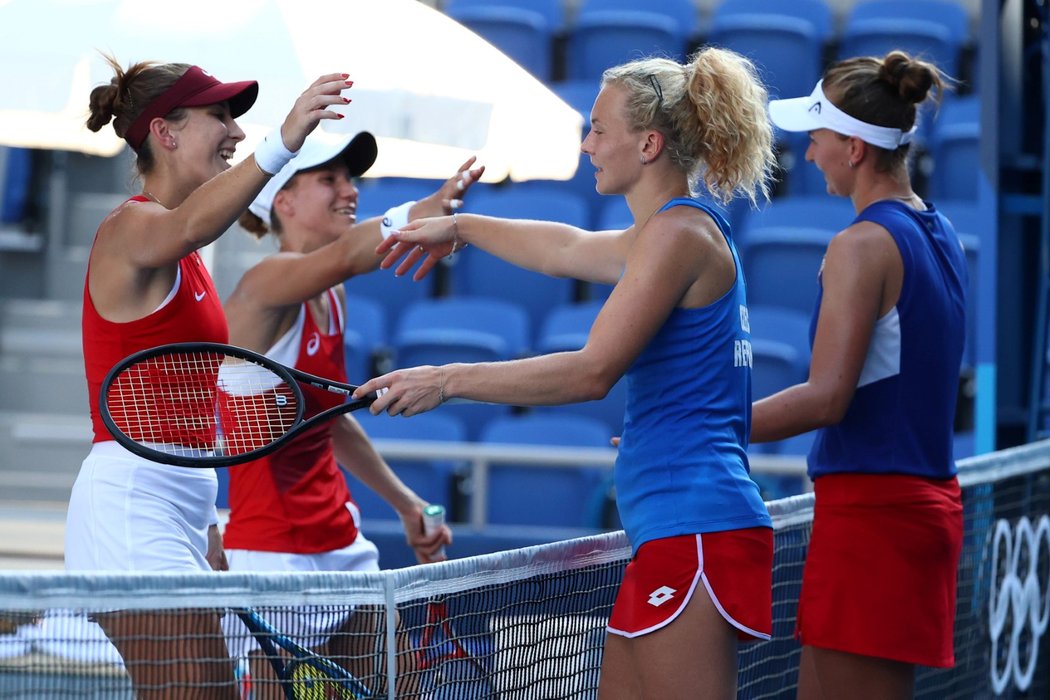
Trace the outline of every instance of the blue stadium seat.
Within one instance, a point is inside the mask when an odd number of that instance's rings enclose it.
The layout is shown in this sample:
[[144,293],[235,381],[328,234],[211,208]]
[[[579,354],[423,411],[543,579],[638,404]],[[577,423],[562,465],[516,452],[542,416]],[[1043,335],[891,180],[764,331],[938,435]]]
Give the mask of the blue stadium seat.
[[[570,180],[553,184],[575,194],[584,204],[588,213],[586,229],[595,229],[597,213],[606,198],[597,193],[595,186],[595,171],[588,156],[581,151],[576,171]],[[554,83],[550,87],[562,100],[578,111],[582,118],[581,141],[585,138],[590,129],[590,111],[600,90],[599,78],[571,80]],[[514,186],[527,188],[535,185],[531,182],[523,182]],[[542,181],[538,186],[545,186],[553,183]]]
[[344,340],[347,374],[350,383],[359,384],[373,376],[377,355],[387,351],[388,344],[386,312],[380,302],[370,298],[347,293],[345,306],[346,318]]
[[692,37],[697,32],[699,15],[697,3],[693,0],[582,0],[579,7],[577,19],[596,12],[634,12],[642,10],[663,16],[672,20],[682,27],[687,37]]
[[[489,523],[500,524],[580,527],[590,525],[590,502],[600,496],[599,489],[606,471],[597,467],[558,467],[500,464],[491,466],[489,475],[487,519]],[[592,418],[562,413],[558,415],[531,414],[494,420],[482,431],[481,442],[489,443],[555,446],[608,447],[610,435],[605,425]]]
[[29,200],[29,190],[32,178],[32,151],[26,148],[0,147],[0,224],[19,223],[25,216]]
[[772,97],[796,97],[810,93],[822,73],[824,48],[831,35],[833,18],[830,6],[823,0],[794,0],[789,3],[770,3],[766,0],[725,0],[715,10],[707,37],[708,43],[724,46],[751,58],[755,62]]
[[[419,200],[435,192],[443,184],[444,180],[397,177],[385,177],[381,178],[363,178],[358,181],[359,197],[357,216],[358,221],[381,215],[388,209],[408,201]],[[455,173],[449,171],[450,176]]]
[[[576,350],[582,348],[586,342],[592,324],[603,304],[603,299],[580,303],[565,305],[553,308],[545,321],[536,345],[537,352],[547,353]],[[564,414],[588,416],[601,421],[606,427],[607,436],[618,435],[622,430],[626,396],[626,382],[622,379],[614,385],[603,399],[560,406],[544,406],[533,409],[537,414],[556,415]]]
[[403,276],[397,277],[392,270],[377,270],[370,273],[349,278],[343,284],[347,294],[368,299],[380,304],[388,321],[393,325],[402,313],[408,306],[433,297],[435,275],[430,275],[418,282],[411,280],[411,272]]
[[480,4],[458,0],[451,0],[444,10],[448,15],[493,45],[541,81],[548,81],[552,78],[553,28],[542,13],[532,9],[495,3]]
[[963,4],[950,0],[870,0],[855,4],[847,17],[841,36],[838,54],[839,58],[858,56],[881,56],[893,49],[900,49],[933,62],[951,76],[958,77],[960,73],[962,47],[969,42],[969,20]]
[[[411,272],[401,277],[396,277],[391,270],[381,270],[373,273],[350,278],[344,284],[347,293],[372,299],[381,303],[390,322],[394,323],[404,308],[411,303],[433,297],[436,275],[432,274],[420,282],[411,281]],[[438,189],[445,182],[439,179],[391,178],[362,179],[358,184],[360,194],[356,220],[361,221],[382,215],[391,207],[428,196]]]
[[416,302],[407,308],[398,321],[394,337],[397,367],[406,367],[424,364],[445,364],[451,362],[497,361],[518,358],[529,349],[528,317],[524,309],[513,303],[497,299],[462,296]]
[[[824,195],[792,196],[775,198],[761,209],[750,209],[744,214],[740,223],[736,228],[737,234],[736,239],[739,247],[745,248],[749,230],[765,227],[811,227],[836,232],[846,228],[857,214],[848,198]],[[815,166],[807,165],[815,170]]]
[[674,18],[657,12],[637,10],[588,10],[590,5],[598,6],[598,2],[585,4],[568,33],[567,48],[567,72],[569,80],[598,80],[607,68],[629,61],[653,55],[665,56],[678,60],[683,59],[689,34],[687,29]]
[[446,13],[459,12],[463,10],[486,7],[493,7],[501,9],[512,8],[534,12],[540,14],[545,24],[556,34],[564,31],[565,21],[565,15],[564,4],[562,0],[446,0],[443,8]]
[[804,360],[792,344],[778,340],[752,337],[753,364],[752,375],[752,400],[758,400],[767,397],[790,386],[805,381]]
[[[773,306],[749,304],[749,318],[753,344],[754,359],[753,370],[753,400],[759,399],[807,379],[810,359],[809,329],[810,315],[797,310]],[[813,438],[812,432],[780,441],[751,446],[753,452],[767,454],[802,455],[807,454]]]
[[818,290],[818,273],[828,244],[835,232],[822,229],[798,227],[763,227],[750,230],[742,256],[749,304],[780,306],[808,313],[812,313]]
[[933,168],[929,183],[929,196],[937,201],[940,197],[976,200],[980,158],[979,144],[980,136],[980,104],[978,95],[950,98],[945,101],[936,119],[929,127],[929,147]]
[[[575,281],[567,278],[556,278],[516,266],[475,247],[469,247],[457,256],[451,268],[451,295],[497,298],[512,302],[526,310],[530,319],[530,344],[547,312],[551,307],[571,302],[574,296]],[[556,221],[587,229],[589,218],[586,206],[575,194],[562,188],[514,185],[506,188],[485,190],[468,203],[469,211],[513,219],[532,218]]]
[[813,164],[806,161],[806,153],[810,140],[808,132],[786,132],[774,127],[774,138],[779,150],[779,162],[783,172],[783,184],[778,191],[782,198],[827,196],[827,186],[822,172]]
[[572,80],[555,83],[550,87],[560,98],[579,112],[584,120],[584,131],[589,130],[590,112],[600,90],[600,81],[597,77],[589,79]]
[[[433,411],[408,418],[383,415],[374,416],[364,411],[357,411],[354,415],[370,439],[462,442],[466,440],[466,427],[456,418]],[[443,504],[451,514],[458,497],[454,490],[456,478],[467,466],[463,463],[438,459],[428,460],[390,460],[388,463],[401,480],[427,502]],[[396,512],[374,491],[347,474],[347,481],[350,486],[352,495],[366,520],[398,518]],[[458,517],[466,513],[457,513]]]
[[752,338],[775,341],[789,345],[798,356],[800,371],[807,372],[810,358],[809,330],[811,318],[811,312],[806,313],[798,310],[779,306],[748,303],[749,322]]
[[[529,348],[529,318],[523,307],[503,300],[472,297],[451,297],[443,299],[419,301],[409,306],[399,319],[394,336],[395,363],[398,368],[425,365],[441,365],[456,362],[484,362],[514,359],[525,355]],[[454,416],[465,424],[468,439],[476,439],[483,425],[494,418],[509,414],[510,408],[504,405],[452,400],[435,411]]]

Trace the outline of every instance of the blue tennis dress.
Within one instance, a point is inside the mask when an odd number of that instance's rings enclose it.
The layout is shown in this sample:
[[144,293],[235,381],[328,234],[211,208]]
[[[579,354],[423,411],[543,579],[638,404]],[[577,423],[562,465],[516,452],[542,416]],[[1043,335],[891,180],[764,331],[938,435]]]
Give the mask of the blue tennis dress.
[[669,201],[660,211],[676,206],[691,206],[707,212],[717,223],[732,251],[737,278],[730,290],[714,303],[702,308],[676,308],[626,373],[627,400],[624,429],[615,468],[615,481],[620,517],[634,552],[646,541],[674,536],[772,525],[757,485],[750,479],[747,455],[751,413],[751,342],[742,269],[724,217],[701,202],[682,198]]
[[[876,322],[867,357],[849,409],[840,423],[819,430],[809,457],[809,472],[812,479],[829,473],[904,474],[936,479],[948,479],[956,474],[952,451],[953,427],[960,367],[965,341],[965,294],[968,276],[964,252],[952,224],[929,203],[922,213],[899,202],[884,199],[868,206],[854,220],[878,223],[891,234],[900,252],[904,268],[903,284],[896,306]],[[811,324],[811,340],[814,333],[823,292],[822,284]]]

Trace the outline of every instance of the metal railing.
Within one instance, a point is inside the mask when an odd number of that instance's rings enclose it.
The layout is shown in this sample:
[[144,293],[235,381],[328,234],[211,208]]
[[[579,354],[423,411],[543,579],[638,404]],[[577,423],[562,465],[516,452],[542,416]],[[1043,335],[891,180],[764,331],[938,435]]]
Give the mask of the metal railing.
[[[473,485],[469,521],[472,527],[479,529],[485,527],[488,501],[489,473],[493,465],[510,464],[547,468],[573,466],[612,469],[617,452],[615,448],[555,447],[547,446],[411,440],[396,440],[374,439],[373,444],[385,459],[429,461],[434,460],[462,461],[468,463],[470,476]],[[803,456],[748,455],[752,471],[757,474],[800,476],[808,491],[810,483],[806,477],[806,462]]]

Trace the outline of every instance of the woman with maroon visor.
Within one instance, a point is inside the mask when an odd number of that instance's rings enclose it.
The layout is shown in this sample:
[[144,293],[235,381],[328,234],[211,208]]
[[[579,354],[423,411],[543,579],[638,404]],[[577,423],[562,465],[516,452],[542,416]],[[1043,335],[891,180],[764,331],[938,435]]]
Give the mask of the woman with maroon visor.
[[[161,344],[186,341],[226,342],[229,336],[223,309],[209,274],[197,252],[230,228],[275,172],[291,159],[320,120],[342,118],[329,107],[350,102],[340,94],[351,84],[344,73],[321,75],[295,102],[281,127],[266,138],[253,155],[232,166],[229,162],[245,135],[234,120],[252,106],[259,90],[256,81],[223,83],[199,67],[176,63],[136,63],[126,69],[107,56],[115,77],[91,91],[88,128],[96,132],[108,124],[134,149],[143,190],[116,208],[100,224],[89,258],[83,303],[83,344],[94,438],[70,496],[65,547],[67,570],[158,572],[224,569],[226,564],[217,527],[215,470],[183,469],[149,462],[122,449],[106,431],[98,412],[99,387],[109,369],[128,354]],[[238,698],[217,614],[179,612],[164,614],[109,612],[95,618],[122,655],[138,698]]]

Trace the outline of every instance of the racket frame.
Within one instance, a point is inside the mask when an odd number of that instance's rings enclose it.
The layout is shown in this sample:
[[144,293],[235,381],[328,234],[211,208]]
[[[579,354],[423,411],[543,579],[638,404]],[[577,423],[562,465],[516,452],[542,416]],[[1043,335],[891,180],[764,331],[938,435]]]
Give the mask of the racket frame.
[[294,676],[291,663],[286,663],[281,657],[278,647],[292,656],[294,663],[307,665],[327,675],[327,681],[337,684],[341,689],[350,693],[353,698],[367,700],[374,697],[370,690],[350,672],[338,664],[299,645],[277,630],[256,611],[250,608],[230,608],[240,619],[259,644],[281,683],[283,692],[288,700],[296,700]]
[[[150,461],[176,466],[198,468],[229,467],[249,462],[274,452],[305,430],[334,416],[369,406],[377,397],[375,391],[358,400],[346,401],[304,420],[305,398],[300,383],[349,397],[359,386],[327,379],[283,365],[259,353],[233,345],[210,342],[182,342],[161,345],[133,353],[116,364],[107,374],[102,383],[99,395],[99,411],[104,425],[115,440],[131,452]],[[296,415],[291,428],[277,439],[257,449],[234,455],[193,456],[168,453],[148,447],[126,435],[116,424],[109,409],[107,398],[110,388],[121,374],[136,364],[165,355],[187,355],[195,352],[219,354],[248,361],[274,373],[290,387],[296,401]]]

